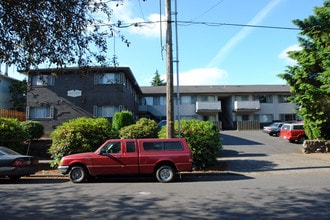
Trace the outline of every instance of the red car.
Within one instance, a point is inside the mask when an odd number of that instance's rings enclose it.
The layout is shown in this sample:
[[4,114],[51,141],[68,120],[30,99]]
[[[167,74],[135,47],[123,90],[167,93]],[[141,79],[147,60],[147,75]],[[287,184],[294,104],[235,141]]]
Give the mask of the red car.
[[290,141],[291,143],[298,142],[296,143],[301,144],[305,141],[304,140],[308,139],[305,133],[304,126],[303,128],[303,124],[285,124],[281,127],[280,134],[280,138],[286,139]]
[[192,155],[189,147],[184,138],[170,138],[168,139],[122,139],[108,140],[98,149],[94,152],[76,154],[65,156],[62,159],[58,168],[62,174],[68,174],[71,181],[75,183],[85,181],[88,176],[117,175],[148,174],[152,174],[161,182],[169,182],[174,180],[176,173],[183,171],[192,171]]

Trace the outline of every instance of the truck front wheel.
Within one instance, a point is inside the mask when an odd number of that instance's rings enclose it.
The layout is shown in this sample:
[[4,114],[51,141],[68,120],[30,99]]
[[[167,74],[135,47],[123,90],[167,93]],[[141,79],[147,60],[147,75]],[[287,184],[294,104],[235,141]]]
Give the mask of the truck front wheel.
[[166,166],[161,166],[157,169],[156,173],[156,177],[159,182],[166,183],[173,181],[175,176],[174,170],[171,166],[165,165]]
[[69,177],[71,181],[71,182],[76,183],[80,183],[86,180],[87,176],[87,172],[85,168],[81,166],[76,166],[72,167],[72,168],[69,173]]

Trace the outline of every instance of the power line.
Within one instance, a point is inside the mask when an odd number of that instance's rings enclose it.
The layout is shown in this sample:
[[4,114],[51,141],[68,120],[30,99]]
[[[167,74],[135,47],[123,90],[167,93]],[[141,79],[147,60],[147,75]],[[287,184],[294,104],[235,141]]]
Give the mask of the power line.
[[[208,22],[198,21],[200,22],[192,21],[177,21],[178,25],[184,26],[199,25],[203,25],[212,27],[231,26],[243,27],[260,28],[270,29],[289,30],[296,30],[294,31],[300,30],[300,28],[288,27],[275,26],[259,25],[241,24],[233,23],[213,22]],[[135,26],[136,27],[142,27],[157,23],[162,23],[166,21],[149,21],[130,23],[124,23],[120,21],[116,24],[104,24],[99,26],[115,26],[119,28],[126,28]]]

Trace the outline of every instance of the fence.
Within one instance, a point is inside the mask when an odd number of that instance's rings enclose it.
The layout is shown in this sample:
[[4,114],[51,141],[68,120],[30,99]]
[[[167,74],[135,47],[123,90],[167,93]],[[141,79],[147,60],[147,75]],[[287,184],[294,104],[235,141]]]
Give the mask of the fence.
[[25,112],[21,112],[17,111],[4,109],[0,109],[0,117],[7,118],[15,118],[19,120],[20,121],[25,121],[26,119],[26,114]]
[[260,129],[260,122],[258,121],[237,121],[237,130],[255,130]]

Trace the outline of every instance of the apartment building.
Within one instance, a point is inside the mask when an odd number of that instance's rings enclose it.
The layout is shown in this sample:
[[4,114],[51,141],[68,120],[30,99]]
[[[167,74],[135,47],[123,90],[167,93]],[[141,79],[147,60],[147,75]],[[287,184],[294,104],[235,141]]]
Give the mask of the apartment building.
[[[79,117],[105,117],[111,121],[115,111],[130,110],[136,118],[147,117],[159,121],[166,118],[166,86],[146,87],[140,87],[129,67],[87,67],[81,68],[73,67],[61,69],[41,69],[31,70],[25,73],[28,77],[28,87],[26,115],[28,120],[40,121],[44,125],[46,136],[59,125],[66,121]],[[179,86],[180,93],[175,95],[174,115],[176,120],[195,119],[212,121],[221,129],[238,129],[241,122],[254,122],[253,127],[248,127],[252,129],[259,128],[274,121],[293,121],[298,119],[295,113],[296,106],[288,102],[287,98],[290,94],[290,87],[283,85],[243,85],[237,86],[216,85],[212,86]],[[175,86],[174,91],[178,91]]]
[[25,73],[28,77],[28,87],[26,115],[28,120],[40,121],[45,128],[46,137],[59,125],[66,121],[79,117],[104,117],[111,120],[115,112],[124,110],[128,110],[134,113],[138,113],[138,106],[141,90],[129,67],[86,67],[82,68],[74,67],[75,68],[53,69],[41,69],[31,70]]
[[[232,85],[214,85],[212,86],[180,86],[179,91],[179,96],[175,95],[178,99],[175,100],[174,114],[176,120],[195,119],[212,121],[221,129],[237,129],[240,122],[248,121],[253,122],[253,128],[259,128],[274,121],[294,121],[299,119],[295,113],[296,105],[289,102],[287,98],[290,96],[290,88],[285,85],[240,85],[236,86]],[[149,113],[154,117],[161,119],[166,119],[166,86],[161,87],[141,87],[143,96],[141,100],[139,108],[140,112]],[[176,87],[173,91],[177,91]]]

